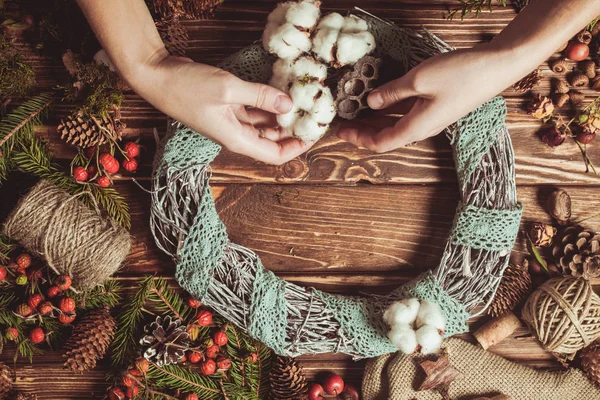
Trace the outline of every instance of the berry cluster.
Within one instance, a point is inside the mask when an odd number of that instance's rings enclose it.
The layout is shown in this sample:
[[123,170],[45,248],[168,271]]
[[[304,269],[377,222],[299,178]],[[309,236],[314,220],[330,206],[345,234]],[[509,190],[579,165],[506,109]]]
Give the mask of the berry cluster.
[[53,332],[47,332],[40,326],[44,318],[56,319],[63,324],[71,324],[76,318],[76,303],[74,299],[68,296],[65,292],[71,287],[72,279],[66,275],[55,276],[47,267],[35,266],[31,255],[27,253],[21,253],[5,266],[0,266],[0,285],[9,288],[15,288],[15,294],[8,303],[8,307],[12,309],[13,315],[17,317],[14,324],[5,327],[5,336],[8,340],[18,342],[22,340],[27,336],[30,341],[36,345],[46,341],[47,336]]
[[334,374],[330,374],[320,383],[311,383],[308,388],[308,400],[320,400],[328,398],[333,398],[341,400],[360,400],[359,390],[354,385],[345,383],[341,376]]
[[133,173],[137,171],[138,167],[138,158],[140,154],[140,147],[138,143],[131,141],[125,143],[124,148],[117,147],[123,158],[120,162],[112,152],[101,152],[100,147],[92,147],[87,149],[84,154],[79,154],[72,164],[80,164],[72,166],[72,173],[74,180],[82,184],[89,183],[94,183],[101,187],[108,187],[112,185],[112,177],[119,173],[121,169],[129,173]]
[[145,377],[149,369],[149,362],[145,358],[141,357],[136,360],[134,365],[125,372],[121,377],[120,385],[112,386],[108,391],[108,400],[117,400],[132,399],[138,396],[140,391],[140,387],[144,387]]

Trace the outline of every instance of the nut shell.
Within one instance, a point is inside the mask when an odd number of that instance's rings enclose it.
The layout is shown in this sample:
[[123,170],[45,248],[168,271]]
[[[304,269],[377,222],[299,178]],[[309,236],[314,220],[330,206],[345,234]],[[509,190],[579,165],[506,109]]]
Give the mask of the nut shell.
[[567,93],[559,93],[555,96],[554,100],[557,107],[562,107],[569,101],[570,97]]
[[583,30],[577,34],[576,38],[578,42],[588,45],[591,43],[592,39],[592,34],[590,31],[586,30]]
[[580,88],[588,85],[589,84],[589,80],[590,78],[586,75],[582,73],[577,73],[572,76],[572,77],[570,81],[573,87]]
[[562,225],[566,225],[569,221],[571,217],[572,209],[572,204],[571,199],[569,195],[566,191],[561,189],[557,189],[549,195],[546,201],[546,210],[558,223]]
[[578,105],[582,103],[585,99],[585,95],[582,93],[578,91],[571,91],[569,94],[571,102],[574,105]]
[[554,92],[560,94],[564,94],[568,93],[570,89],[568,84],[565,80],[559,79],[555,79],[554,82]]
[[365,56],[354,65],[353,69],[342,76],[337,85],[336,105],[338,112],[338,116],[345,119],[350,120],[357,118],[360,112],[369,108],[367,102],[367,96],[376,86],[382,62],[381,58],[377,58],[370,56]]
[[553,61],[551,67],[552,71],[558,74],[561,74],[566,72],[568,68],[568,62],[563,58]]
[[583,73],[590,79],[592,79],[596,77],[596,64],[594,61],[590,60],[586,60],[581,63],[580,67]]

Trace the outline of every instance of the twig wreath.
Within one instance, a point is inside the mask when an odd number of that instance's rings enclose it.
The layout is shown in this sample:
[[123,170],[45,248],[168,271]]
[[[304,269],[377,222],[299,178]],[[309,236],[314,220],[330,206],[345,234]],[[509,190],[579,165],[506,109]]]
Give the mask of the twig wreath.
[[[289,283],[264,268],[259,258],[253,251],[228,240],[226,228],[218,216],[210,189],[211,163],[221,149],[219,145],[177,122],[173,123],[156,156],[152,184],[151,228],[158,246],[176,261],[176,278],[184,289],[281,355],[294,356],[310,353],[341,352],[359,359],[393,352],[398,349],[387,336],[389,329],[384,320],[385,311],[398,300],[413,298],[439,306],[445,319],[444,337],[468,331],[467,320],[485,308],[492,299],[509,260],[509,255],[517,235],[522,209],[516,198],[513,148],[505,123],[506,107],[502,97],[495,97],[447,129],[454,155],[461,197],[454,222],[441,262],[437,267],[385,296],[355,297],[335,295]],[[421,33],[401,28],[356,8],[355,13],[367,21],[380,51],[410,69],[430,56],[454,49],[425,30]],[[257,45],[252,45],[229,58],[221,67],[246,80],[265,83],[269,81],[274,58]]]

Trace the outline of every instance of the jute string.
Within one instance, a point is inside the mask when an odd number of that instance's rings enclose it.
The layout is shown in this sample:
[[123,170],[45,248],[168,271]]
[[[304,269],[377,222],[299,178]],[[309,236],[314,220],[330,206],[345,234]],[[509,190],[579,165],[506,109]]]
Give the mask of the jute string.
[[104,282],[119,269],[130,249],[130,237],[127,230],[110,220],[104,218],[96,211],[89,208],[78,199],[79,195],[73,196],[47,181],[41,181],[22,199],[4,223],[3,230],[5,235],[18,242],[32,254],[44,258],[48,265],[58,274],[65,274],[71,277],[75,288],[85,290]]

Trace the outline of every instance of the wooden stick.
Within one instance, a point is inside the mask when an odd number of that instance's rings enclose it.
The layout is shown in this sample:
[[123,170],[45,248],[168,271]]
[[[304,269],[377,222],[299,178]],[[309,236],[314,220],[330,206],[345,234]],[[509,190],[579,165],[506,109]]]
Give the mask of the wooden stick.
[[492,319],[480,328],[474,333],[475,338],[483,348],[487,350],[490,347],[502,341],[512,334],[516,329],[522,326],[522,322],[518,319],[514,313],[510,312],[502,316]]

